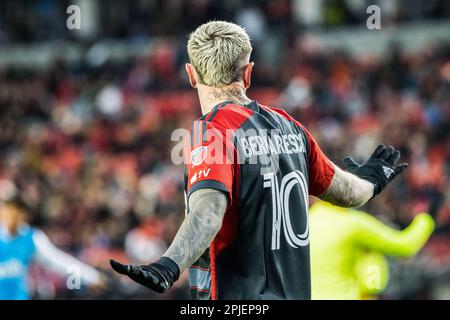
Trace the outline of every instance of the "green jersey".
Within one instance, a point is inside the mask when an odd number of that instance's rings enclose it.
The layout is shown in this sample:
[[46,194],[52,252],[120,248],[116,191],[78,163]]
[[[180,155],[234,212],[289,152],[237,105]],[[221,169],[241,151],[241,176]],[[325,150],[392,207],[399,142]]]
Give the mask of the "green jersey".
[[[358,277],[362,272],[358,270],[359,260],[368,252],[373,252],[400,257],[406,257],[414,255],[422,248],[434,229],[434,222],[430,215],[423,213],[417,215],[409,226],[403,230],[397,230],[386,225],[371,215],[364,212],[351,209],[342,208],[323,202],[318,202],[310,207],[310,215],[312,299],[360,299],[363,295],[361,281]],[[379,264],[374,264],[371,271],[369,267],[367,286],[385,286],[387,268],[378,268]]]

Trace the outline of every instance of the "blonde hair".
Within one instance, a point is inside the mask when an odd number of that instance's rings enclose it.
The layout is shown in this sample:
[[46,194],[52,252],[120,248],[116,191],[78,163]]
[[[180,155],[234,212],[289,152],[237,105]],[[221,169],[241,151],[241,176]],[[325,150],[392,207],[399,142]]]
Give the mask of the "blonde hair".
[[220,87],[241,80],[241,62],[252,50],[249,36],[242,27],[233,23],[222,21],[213,21],[200,25],[194,32],[190,34],[187,46],[188,55],[191,63],[198,74],[200,82],[209,86]]

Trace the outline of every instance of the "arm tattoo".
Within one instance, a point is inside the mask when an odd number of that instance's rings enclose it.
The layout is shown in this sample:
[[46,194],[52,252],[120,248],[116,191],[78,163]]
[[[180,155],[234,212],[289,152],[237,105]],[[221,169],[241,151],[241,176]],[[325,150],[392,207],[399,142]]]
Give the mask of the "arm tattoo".
[[207,96],[208,103],[209,102],[219,101],[224,100],[230,100],[235,101],[241,104],[246,104],[252,101],[246,97],[244,88],[240,85],[231,85],[226,87],[220,88],[213,88],[211,92]]
[[227,206],[227,198],[224,193],[213,189],[201,189],[192,193],[189,198],[189,205],[190,211],[182,224],[169,248],[164,255],[170,258],[178,264],[181,273],[187,268],[191,266],[203,253],[208,247],[220,229]]
[[335,205],[343,207],[358,207],[364,205],[373,195],[374,187],[371,183],[341,169],[335,165],[335,174],[331,183],[327,190],[320,198]]

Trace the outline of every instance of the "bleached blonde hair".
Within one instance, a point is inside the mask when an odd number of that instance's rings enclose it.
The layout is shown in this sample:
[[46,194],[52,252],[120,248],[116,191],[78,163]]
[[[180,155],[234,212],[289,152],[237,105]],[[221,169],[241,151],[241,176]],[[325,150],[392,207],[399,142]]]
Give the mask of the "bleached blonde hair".
[[243,60],[252,50],[250,39],[245,30],[240,26],[233,23],[222,21],[213,21],[200,25],[195,31],[190,34],[187,46],[188,55],[191,63],[199,76],[200,83],[211,86],[220,87],[241,80],[241,69]]

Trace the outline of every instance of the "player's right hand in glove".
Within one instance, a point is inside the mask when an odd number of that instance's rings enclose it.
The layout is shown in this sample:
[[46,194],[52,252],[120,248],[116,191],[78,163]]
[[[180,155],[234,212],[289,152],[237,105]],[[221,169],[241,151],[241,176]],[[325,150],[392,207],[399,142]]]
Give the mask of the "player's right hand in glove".
[[118,273],[126,275],[136,282],[159,293],[162,293],[169,289],[178,278],[180,273],[178,265],[171,259],[167,257],[162,257],[157,262],[146,265],[125,265],[111,259],[110,262],[112,268]]
[[397,165],[397,163],[401,156],[400,151],[391,146],[387,147],[383,145],[379,145],[365,164],[358,164],[355,160],[350,157],[346,157],[343,161],[346,170],[362,179],[369,181],[374,185],[374,196],[380,193],[387,185],[390,182],[406,168],[409,164],[405,163]]

